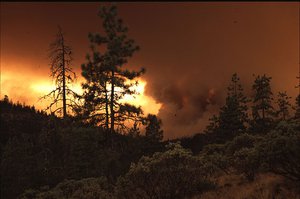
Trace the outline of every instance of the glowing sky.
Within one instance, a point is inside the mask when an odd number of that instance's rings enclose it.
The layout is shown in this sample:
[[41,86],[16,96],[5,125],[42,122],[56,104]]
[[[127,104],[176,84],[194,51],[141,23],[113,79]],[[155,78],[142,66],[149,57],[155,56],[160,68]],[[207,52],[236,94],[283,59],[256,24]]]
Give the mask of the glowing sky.
[[[142,95],[136,99],[136,103],[143,105],[145,112],[157,113],[162,120],[166,138],[170,138],[178,136],[189,135],[202,131],[211,115],[217,112],[219,108],[225,102],[226,88],[232,73],[237,72],[241,78],[246,91],[250,96],[253,79],[252,74],[266,74],[273,77],[272,86],[274,93],[286,90],[290,96],[295,97],[298,90],[294,88],[297,83],[296,76],[298,72],[299,56],[299,2],[254,3],[224,2],[204,3],[200,2],[180,3],[161,2],[151,3],[118,3],[119,13],[129,28],[129,35],[141,46],[141,51],[136,53],[127,65],[131,69],[137,69],[143,66],[148,70],[142,78]],[[37,101],[40,96],[51,89],[51,81],[47,55],[48,44],[53,40],[56,33],[58,24],[63,28],[66,38],[74,52],[73,68],[80,77],[80,65],[85,62],[85,56],[89,51],[88,32],[101,32],[101,22],[97,15],[100,3],[61,3],[57,2],[49,3],[1,3],[1,97],[6,94],[15,101],[19,101],[41,107]],[[77,89],[79,89],[82,78],[77,81]]]

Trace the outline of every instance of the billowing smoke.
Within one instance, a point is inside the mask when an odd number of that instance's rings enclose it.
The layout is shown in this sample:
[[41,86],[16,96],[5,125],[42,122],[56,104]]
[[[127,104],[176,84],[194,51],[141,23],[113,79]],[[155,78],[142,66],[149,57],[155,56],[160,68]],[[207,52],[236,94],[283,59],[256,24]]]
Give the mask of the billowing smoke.
[[194,4],[181,9],[179,5],[152,6],[146,7],[140,13],[156,13],[154,17],[136,18],[134,12],[127,13],[126,21],[130,22],[131,33],[141,47],[141,51],[135,58],[135,63],[146,67],[147,71],[145,78],[147,82],[146,94],[151,96],[162,105],[158,115],[163,120],[163,127],[166,139],[182,136],[187,136],[197,133],[201,133],[208,123],[208,119],[214,114],[218,113],[220,107],[224,104],[228,85],[233,73],[237,73],[248,97],[251,93],[251,87],[254,79],[253,74],[266,74],[273,77],[272,82],[273,91],[275,95],[279,91],[287,90],[289,95],[294,97],[296,93],[295,89],[299,58],[299,21],[297,4],[290,4],[283,8],[280,4],[264,5],[248,5],[236,3],[229,6],[210,4],[204,5]]
[[[145,94],[152,97],[162,105],[158,115],[162,120],[166,139],[171,138],[190,135],[201,132],[206,127],[209,117],[218,112],[220,107],[224,104],[227,86],[233,73],[237,72],[241,79],[247,93],[250,93],[253,80],[252,74],[266,74],[273,77],[272,84],[274,92],[287,90],[288,94],[294,97],[297,91],[294,87],[297,83],[299,56],[299,13],[298,4],[293,2],[281,3],[201,3],[118,3],[120,15],[129,28],[129,35],[141,47],[141,51],[135,54],[128,64],[137,70],[142,65],[147,71],[143,78],[147,82]],[[21,74],[20,69],[25,68],[31,76],[23,82],[4,82],[2,76],[2,95],[4,86],[13,85],[9,92],[17,91],[26,96],[28,89],[26,83],[28,79],[49,78],[49,67],[46,52],[48,46],[57,30],[57,24],[61,25],[66,35],[66,39],[73,48],[74,54],[73,66],[78,75],[80,74],[80,65],[85,62],[85,56],[89,49],[88,32],[100,32],[101,22],[97,15],[99,3],[63,4],[59,6],[45,3],[34,6],[30,4],[4,4],[1,10],[1,72],[12,69]],[[44,76],[37,74],[38,66],[40,71],[44,71]],[[33,99],[23,99],[32,103]],[[18,89],[19,84],[23,85]]]
[[165,132],[165,138],[173,138],[183,136],[188,136],[200,132],[204,129],[208,122],[209,117],[216,113],[223,101],[225,91],[220,84],[223,80],[217,81],[209,86],[208,87],[206,78],[194,79],[191,73],[188,78],[183,78],[177,77],[177,81],[167,81],[164,77],[159,84],[159,80],[156,80],[147,84],[146,90],[146,94],[153,96],[155,100],[162,104],[160,109],[158,115],[163,121],[163,128]]

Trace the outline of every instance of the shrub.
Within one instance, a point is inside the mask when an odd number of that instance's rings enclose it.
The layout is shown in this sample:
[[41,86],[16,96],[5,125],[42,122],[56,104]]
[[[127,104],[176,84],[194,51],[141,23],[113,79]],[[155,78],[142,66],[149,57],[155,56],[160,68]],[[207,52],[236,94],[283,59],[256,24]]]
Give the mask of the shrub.
[[112,187],[109,183],[103,176],[99,178],[88,178],[76,181],[77,180],[67,180],[60,183],[52,189],[46,191],[38,190],[40,191],[34,190],[28,190],[19,197],[21,199],[33,199],[31,198],[40,199],[79,199],[83,198],[96,199],[112,199],[113,197],[112,191],[113,191]]
[[263,161],[265,167],[274,173],[282,175],[290,179],[300,181],[300,166],[299,168],[300,162],[300,131],[296,127],[298,126],[292,121],[290,122],[282,122],[277,125],[276,129],[267,135],[264,140],[259,143],[258,150]]
[[116,194],[117,198],[162,198],[184,198],[193,194],[200,193],[212,188],[213,184],[208,180],[209,174],[206,170],[207,168],[204,163],[197,157],[192,155],[191,151],[182,148],[180,144],[176,143],[167,145],[168,150],[164,152],[158,152],[150,157],[142,157],[137,164],[132,164],[130,170],[124,177],[120,177],[117,183],[116,190]]

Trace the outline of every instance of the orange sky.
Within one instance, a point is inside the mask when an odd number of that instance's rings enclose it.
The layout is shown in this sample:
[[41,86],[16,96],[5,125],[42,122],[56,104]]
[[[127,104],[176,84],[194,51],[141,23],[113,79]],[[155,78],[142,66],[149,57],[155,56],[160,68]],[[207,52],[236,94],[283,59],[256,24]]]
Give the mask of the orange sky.
[[[157,113],[163,121],[165,136],[169,138],[201,132],[207,123],[209,117],[223,105],[230,76],[236,71],[240,76],[246,91],[250,96],[253,79],[252,74],[266,74],[273,77],[272,86],[274,94],[280,91],[286,90],[290,96],[295,97],[298,90],[294,88],[297,83],[296,77],[298,73],[299,59],[299,2],[252,3],[236,2],[224,2],[204,3],[200,2],[180,3],[161,2],[151,3],[132,3],[117,3],[120,15],[129,27],[129,35],[141,46],[141,51],[136,53],[127,65],[131,69],[137,69],[143,66],[148,70],[141,80],[146,83],[143,95],[138,100],[147,112]],[[66,38],[74,52],[73,68],[80,77],[80,65],[85,62],[85,56],[89,51],[88,32],[101,32],[101,22],[97,15],[100,3],[61,3],[57,2],[47,3],[1,3],[1,98],[6,93],[11,99],[42,107],[37,101],[39,97],[47,91],[51,82],[47,53],[49,43],[53,40],[56,33],[58,24],[63,28]],[[209,97],[212,103],[205,103]]]
[[[51,78],[42,78],[38,75],[32,74],[25,70],[24,72],[19,71],[17,72],[11,72],[3,71],[1,74],[1,95],[7,95],[15,101],[23,102],[30,105],[34,105],[38,109],[44,109],[48,106],[52,99],[46,99],[40,100],[41,97],[49,93],[55,89],[55,85]],[[133,87],[139,94],[131,96],[125,95],[122,101],[139,106],[143,107],[144,115],[149,113],[153,114],[157,114],[161,105],[155,101],[152,97],[145,95],[144,90],[147,83],[143,80],[139,78],[139,85],[134,87]],[[69,85],[71,89],[79,94],[82,94],[81,83],[85,80],[81,77],[78,77],[75,83]]]

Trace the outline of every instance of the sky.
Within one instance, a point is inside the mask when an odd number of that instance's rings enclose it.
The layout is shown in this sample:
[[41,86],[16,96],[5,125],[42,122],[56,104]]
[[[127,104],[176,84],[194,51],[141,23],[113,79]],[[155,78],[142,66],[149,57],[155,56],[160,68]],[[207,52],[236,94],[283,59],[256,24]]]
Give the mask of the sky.
[[[266,74],[272,77],[272,88],[275,95],[279,91],[285,91],[294,98],[297,94],[296,88],[299,63],[299,2],[252,3],[240,2],[193,2],[187,3],[181,2],[173,3],[169,2],[141,3],[136,2],[126,3],[117,3],[119,14],[129,29],[129,35],[142,49],[134,55],[126,67],[133,69],[146,68],[146,74],[141,77],[140,96],[135,99],[129,98],[133,103],[142,105],[146,113],[156,114],[162,119],[165,138],[173,138],[181,136],[188,136],[202,132],[211,116],[217,113],[219,109],[224,103],[226,95],[226,89],[233,73],[237,73],[241,79],[245,92],[248,96],[252,95],[251,87],[254,80],[253,74]],[[47,50],[57,31],[57,24],[62,27],[68,44],[72,47],[74,60],[71,65],[79,77],[74,88],[79,91],[83,78],[79,76],[81,72],[80,65],[86,62],[85,57],[89,50],[88,32],[102,32],[101,20],[97,15],[101,3],[58,2],[44,3],[33,2],[21,3],[1,3],[1,99],[5,94],[15,101],[19,101],[42,109],[48,103],[37,99],[51,90],[51,83],[49,61],[47,57]]]

